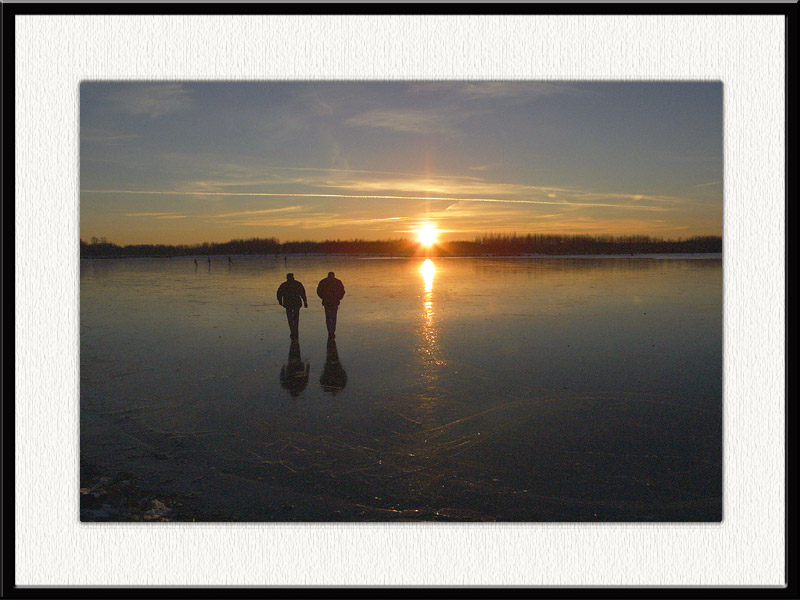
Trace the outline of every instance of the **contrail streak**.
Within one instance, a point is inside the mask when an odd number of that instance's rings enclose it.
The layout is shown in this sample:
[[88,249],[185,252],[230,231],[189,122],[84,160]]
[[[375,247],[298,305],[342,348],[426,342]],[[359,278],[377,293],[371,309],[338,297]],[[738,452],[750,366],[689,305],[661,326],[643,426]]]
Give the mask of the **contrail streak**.
[[375,199],[408,200],[426,200],[460,202],[473,202],[515,204],[554,205],[567,207],[574,206],[623,208],[644,210],[665,211],[670,209],[645,205],[614,204],[598,203],[586,203],[562,201],[520,200],[486,198],[425,197],[419,196],[367,195],[301,193],[234,192],[170,191],[127,190],[81,190],[81,193],[128,194],[171,195],[239,196],[258,197],[291,197],[324,198]]

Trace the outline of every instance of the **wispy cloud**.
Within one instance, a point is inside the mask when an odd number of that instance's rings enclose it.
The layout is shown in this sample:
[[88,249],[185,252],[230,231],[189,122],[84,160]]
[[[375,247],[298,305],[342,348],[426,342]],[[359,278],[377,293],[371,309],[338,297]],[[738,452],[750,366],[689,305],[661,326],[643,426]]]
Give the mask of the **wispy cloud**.
[[710,182],[709,182],[697,184],[693,187],[706,187],[720,185],[722,184],[722,181],[712,181]]
[[258,215],[274,213],[282,213],[299,211],[303,209],[303,207],[295,205],[295,206],[284,207],[268,209],[243,211],[228,213],[214,215],[210,215],[210,218],[224,218],[237,216],[254,215]]
[[[339,194],[310,193],[268,192],[217,192],[195,191],[153,190],[81,190],[81,193],[94,194],[129,194],[193,196],[257,197],[315,198],[370,199],[403,200],[457,202],[468,202],[512,204],[555,205],[566,208],[573,207],[617,208],[643,210],[662,211],[670,210],[669,208],[646,205],[591,202],[553,201],[522,199],[450,197],[397,195]],[[141,214],[127,216],[143,216]]]
[[478,171],[486,171],[497,167],[501,165],[501,163],[490,163],[486,164],[467,167],[471,170]]
[[385,231],[385,225],[394,222],[399,223],[408,219],[408,217],[372,218],[357,218],[319,212],[305,213],[301,216],[283,215],[276,218],[264,219],[260,218],[254,219],[244,219],[225,221],[224,224],[231,226],[262,227],[266,226],[280,228],[287,227],[307,230],[336,228],[357,226],[361,229],[372,229],[378,231]]
[[[203,172],[211,178],[177,181],[172,189],[150,190],[100,189],[84,190],[85,193],[174,195],[201,199],[247,197],[304,198],[333,199],[441,201],[452,203],[459,202],[553,206],[565,211],[581,207],[663,212],[687,203],[687,198],[649,193],[633,193],[494,181],[484,177],[457,175],[442,175],[359,169],[308,167],[285,167],[265,165],[258,160],[245,157],[228,162],[217,160],[212,156],[164,155],[164,159],[177,173],[187,165],[196,165],[191,172]],[[245,206],[249,210],[255,210],[261,207]],[[277,210],[271,207],[263,210]]]
[[526,82],[504,81],[500,82],[484,81],[477,81],[473,82],[441,82],[416,84],[411,88],[412,92],[419,94],[428,93],[453,94],[464,99],[477,100],[489,99],[494,101],[512,99],[518,101],[526,101],[541,97],[565,94],[581,94],[586,92],[571,85],[562,83],[542,82]]
[[417,109],[376,109],[346,120],[347,125],[387,129],[398,132],[427,135],[428,134],[441,134],[450,135],[458,133],[456,123],[476,113],[463,111],[452,108],[444,108],[435,110]]
[[334,178],[322,176],[295,180],[286,183],[310,185],[314,187],[356,192],[372,192],[376,195],[403,195],[425,197],[443,197],[455,200],[494,201],[571,204],[586,203],[596,205],[611,201],[637,203],[624,205],[644,209],[648,208],[647,202],[666,204],[680,204],[686,200],[673,196],[641,193],[637,194],[588,190],[573,188],[499,182],[475,177],[426,175],[410,175],[394,177],[351,177],[339,176]]
[[192,99],[191,94],[183,85],[176,83],[164,83],[145,86],[127,86],[123,89],[112,93],[110,98],[119,108],[128,113],[137,116],[144,116],[155,118],[192,107]]
[[152,212],[139,212],[137,213],[126,213],[125,216],[128,217],[149,217],[162,216],[173,215],[177,213]]
[[[371,110],[346,120],[349,125],[367,127],[381,128],[404,133],[454,135],[460,133],[457,123],[484,114],[497,112],[498,103],[507,105],[526,102],[542,97],[567,94],[585,94],[584,90],[566,84],[545,82],[439,82],[412,84],[408,89],[412,95],[444,96],[450,100],[448,104],[435,109],[424,108],[420,109],[391,108]],[[491,104],[476,102],[482,100],[490,100]]]
[[[256,161],[252,162],[227,163],[211,157],[208,161],[197,159],[194,171],[202,171],[210,177],[202,180],[190,180],[180,183],[181,187],[195,190],[199,188],[215,191],[247,186],[303,185],[321,188],[328,187],[337,187],[345,189],[354,189],[363,184],[372,189],[389,189],[395,182],[424,180],[428,190],[445,185],[449,182],[472,181],[477,183],[485,182],[485,179],[473,176],[429,174],[382,170],[371,170],[325,167],[297,167],[264,165]],[[173,157],[165,157],[165,161],[175,162]],[[288,175],[296,172],[303,175]],[[362,175],[365,177],[352,177],[355,175]],[[391,178],[385,175],[396,176]]]
[[[372,192],[376,195],[401,195],[425,197],[448,197],[453,199],[476,200],[484,199],[505,201],[520,200],[546,202],[554,199],[559,203],[571,203],[582,202],[595,204],[605,201],[635,202],[641,208],[647,208],[647,202],[666,204],[679,204],[685,202],[684,198],[660,194],[611,192],[552,186],[542,186],[494,181],[484,178],[471,176],[433,175],[380,171],[297,169],[301,170],[318,171],[317,175],[282,179],[276,175],[268,180],[262,179],[261,183],[273,185],[305,185],[327,190],[334,189],[356,192]],[[218,182],[221,187],[225,187],[225,182]],[[356,177],[363,174],[367,177]]]
[[93,128],[82,128],[80,133],[81,141],[86,142],[98,143],[108,146],[118,146],[122,142],[129,140],[140,138],[141,136],[137,134],[117,134],[106,130]]
[[[340,173],[386,175],[384,174],[418,177],[422,176],[422,173],[417,173],[377,170],[368,170],[348,169],[321,167],[299,167],[277,166],[268,166],[267,169],[279,171],[283,170],[296,171],[306,171],[323,172]],[[464,179],[481,180],[481,178],[456,175],[451,175],[437,174],[436,177],[442,179]]]
[[128,213],[123,216],[130,217],[166,219],[173,219],[186,218],[186,215],[175,213],[151,212],[141,212],[137,213]]

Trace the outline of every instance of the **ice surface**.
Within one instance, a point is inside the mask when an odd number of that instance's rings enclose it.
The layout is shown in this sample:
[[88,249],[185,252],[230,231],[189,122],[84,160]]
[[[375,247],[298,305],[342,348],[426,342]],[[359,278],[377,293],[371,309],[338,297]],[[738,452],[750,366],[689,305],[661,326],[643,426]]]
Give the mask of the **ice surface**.
[[[436,258],[426,266],[422,259],[366,259],[318,256],[290,257],[287,265],[270,257],[216,257],[195,269],[192,258],[81,260],[81,455],[84,463],[110,480],[130,479],[157,498],[178,496],[198,514],[233,520],[383,520],[406,519],[524,520],[720,520],[721,512],[722,269],[720,259],[644,258]],[[292,349],[285,315],[274,295],[288,271],[305,285],[310,308],[300,310],[300,342]],[[345,285],[333,351],[327,341],[324,312],[315,292],[317,283],[332,269]]]

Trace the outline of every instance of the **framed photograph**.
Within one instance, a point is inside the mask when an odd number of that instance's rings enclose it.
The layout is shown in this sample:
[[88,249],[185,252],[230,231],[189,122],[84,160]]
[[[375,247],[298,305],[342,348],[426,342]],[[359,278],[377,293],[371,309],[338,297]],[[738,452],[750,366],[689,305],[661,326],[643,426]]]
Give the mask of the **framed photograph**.
[[785,172],[785,22],[782,14],[764,15],[99,15],[15,14],[16,268],[16,586],[464,586],[471,587],[728,586],[785,588]]

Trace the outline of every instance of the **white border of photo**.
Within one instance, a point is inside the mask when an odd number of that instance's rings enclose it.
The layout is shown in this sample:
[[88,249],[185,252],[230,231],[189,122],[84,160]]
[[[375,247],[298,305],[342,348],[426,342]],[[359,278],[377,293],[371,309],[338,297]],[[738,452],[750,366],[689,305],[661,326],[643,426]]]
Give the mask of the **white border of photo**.
[[[15,193],[16,473],[16,585],[169,585],[254,586],[357,585],[598,586],[602,585],[769,586],[784,585],[785,363],[785,41],[784,16],[18,16],[16,28],[16,184]],[[79,83],[84,80],[275,80],[380,80],[393,79],[568,80],[710,80],[724,83],[724,521],[700,524],[440,523],[268,524],[82,524],[79,520],[79,262]]]

